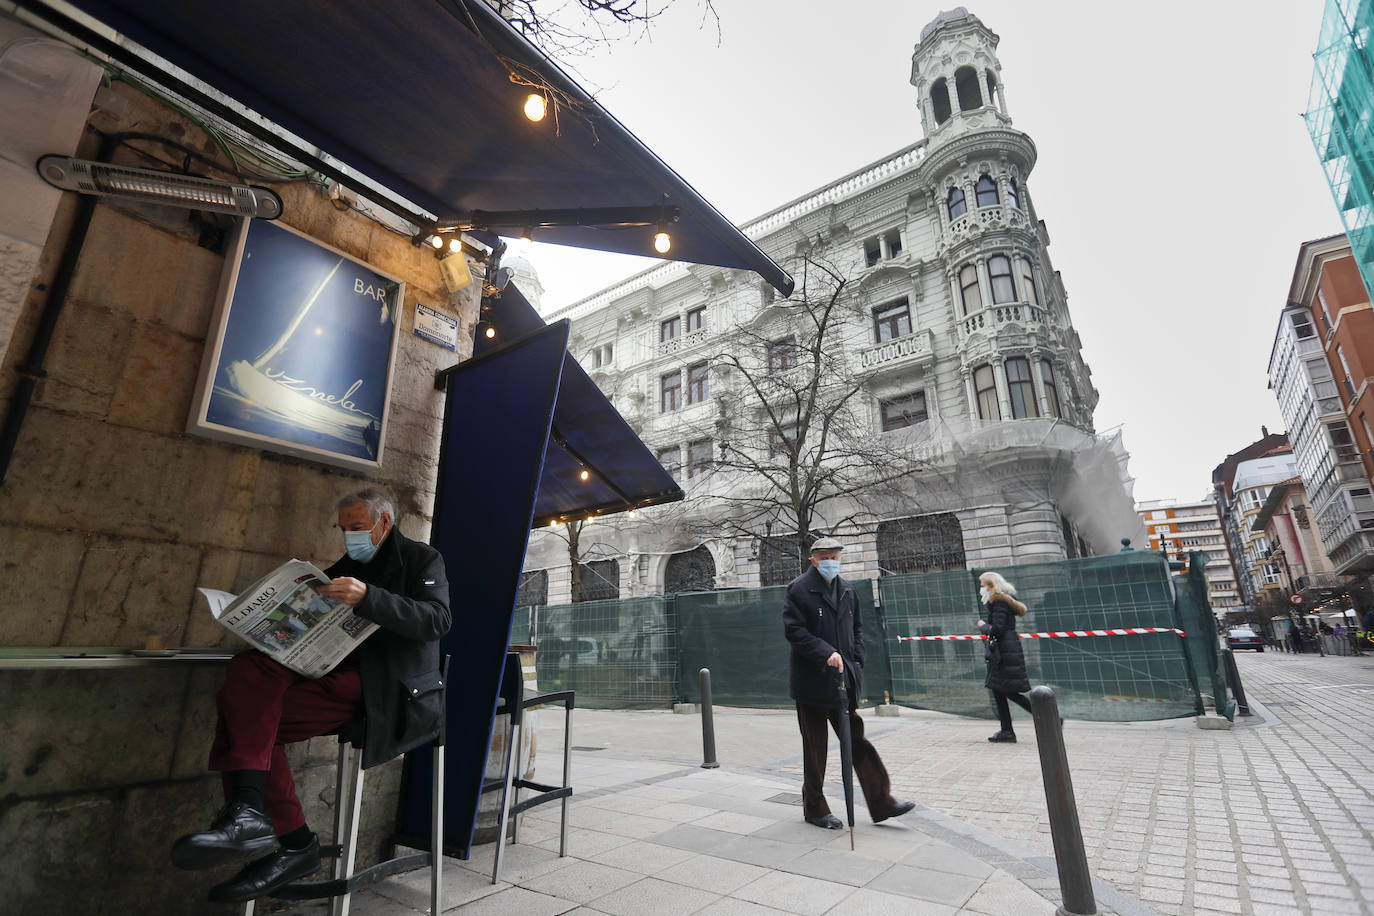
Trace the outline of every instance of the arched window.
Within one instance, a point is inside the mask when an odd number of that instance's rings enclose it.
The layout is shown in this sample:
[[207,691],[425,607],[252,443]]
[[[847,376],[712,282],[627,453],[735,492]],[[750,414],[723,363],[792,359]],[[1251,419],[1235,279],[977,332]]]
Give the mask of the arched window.
[[1016,300],[1010,259],[1004,255],[995,255],[987,260],[993,303],[997,304],[1011,302]]
[[996,387],[994,373],[991,365],[985,364],[975,369],[973,378],[979,418],[987,420],[1001,420],[1001,416]]
[[938,124],[944,124],[951,116],[951,105],[947,82],[943,77],[934,82],[931,91],[931,98],[934,116]]
[[961,111],[972,111],[983,105],[977,73],[972,67],[965,66],[958,69],[955,74],[955,83],[959,106]]
[[878,563],[883,574],[904,574],[959,570],[967,568],[961,523],[953,513],[942,513],[936,515],[902,518],[880,523],[877,532]]
[[977,269],[975,265],[971,264],[965,266],[960,270],[959,277],[961,296],[965,317],[980,310],[983,306],[981,299],[981,292],[979,287]]
[[1029,360],[1025,357],[1012,357],[1005,360],[1008,392],[1013,419],[1037,418],[1040,414],[1034,391]]
[[1016,178],[1011,178],[1008,182],[1008,193],[1009,201],[1014,208],[1022,209],[1019,188]]
[[950,188],[947,198],[947,206],[950,220],[952,220],[962,215],[966,212],[967,208],[964,192],[958,188]]
[[713,591],[715,587],[716,566],[709,549],[703,545],[693,550],[672,555],[665,564],[665,577],[664,594],[690,592]]
[[1018,262],[1022,288],[1023,300],[1033,305],[1039,305],[1038,292],[1036,288],[1033,273],[1033,268],[1030,261],[1024,258],[1018,258]]
[[999,202],[999,197],[995,181],[988,174],[983,174],[979,179],[975,187],[976,197],[976,203],[978,207],[996,206]]

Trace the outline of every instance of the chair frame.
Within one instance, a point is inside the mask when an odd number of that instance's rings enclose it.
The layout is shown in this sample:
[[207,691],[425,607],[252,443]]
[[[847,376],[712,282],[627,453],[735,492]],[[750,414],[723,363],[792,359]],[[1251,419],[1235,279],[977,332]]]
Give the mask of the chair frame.
[[[501,790],[501,797],[497,825],[496,843],[491,883],[498,883],[505,846],[506,825],[510,818],[534,807],[554,801],[561,801],[559,857],[567,856],[568,820],[568,801],[573,792],[571,781],[571,714],[575,704],[575,691],[554,692],[523,697],[523,679],[519,667],[507,665],[499,707],[508,710],[511,717],[511,733],[505,749],[502,779],[484,782],[482,792]],[[515,776],[519,763],[520,738],[524,725],[524,713],[533,706],[563,704],[565,717],[562,785],[551,785]],[[518,796],[521,789],[535,790],[539,793],[521,801]],[[518,818],[511,828],[511,844],[518,842]]]
[[[321,846],[321,856],[334,859],[329,880],[291,883],[267,895],[278,899],[297,900],[332,898],[331,916],[349,916],[352,892],[396,874],[428,866],[431,872],[431,914],[441,913],[443,840],[445,715],[441,708],[439,733],[431,743],[433,755],[430,850],[391,858],[358,872],[354,872],[364,778],[362,763],[363,730],[357,727],[361,719],[339,729],[333,844]],[[441,687],[447,680],[449,656],[441,659]],[[255,900],[248,900],[242,916],[253,916]]]

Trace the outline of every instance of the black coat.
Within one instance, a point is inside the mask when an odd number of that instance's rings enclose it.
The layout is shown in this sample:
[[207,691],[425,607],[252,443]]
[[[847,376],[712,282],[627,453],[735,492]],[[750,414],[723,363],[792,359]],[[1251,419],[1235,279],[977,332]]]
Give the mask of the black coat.
[[324,571],[332,578],[344,576],[356,578],[368,584],[367,592],[353,612],[380,625],[354,652],[360,670],[367,727],[363,751],[363,767],[372,767],[427,742],[437,735],[444,691],[439,672],[439,640],[450,628],[449,588],[442,556],[431,546],[406,538],[394,526],[369,563],[359,563],[346,555]]
[[843,657],[852,706],[861,694],[863,665],[866,655],[855,591],[852,584],[837,576],[837,604],[831,604],[829,585],[813,566],[788,585],[783,614],[785,636],[791,645],[789,692],[792,698],[802,704],[832,707],[841,705],[835,671],[825,664],[831,654],[838,651]]
[[986,605],[987,613],[986,623],[979,629],[989,637],[985,654],[987,665],[986,688],[1003,693],[1022,693],[1030,690],[1025,658],[1016,629],[1016,617],[1025,612],[1025,605],[1009,596],[994,591]]

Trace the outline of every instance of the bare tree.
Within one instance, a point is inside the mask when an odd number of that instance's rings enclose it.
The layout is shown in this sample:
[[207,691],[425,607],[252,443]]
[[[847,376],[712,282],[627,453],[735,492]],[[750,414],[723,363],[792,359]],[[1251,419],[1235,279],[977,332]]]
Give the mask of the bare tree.
[[[589,54],[599,47],[617,40],[648,37],[651,24],[675,4],[675,0],[565,0],[488,0],[498,13],[548,54],[561,58]],[[695,0],[702,11],[701,26],[713,21],[719,34],[719,19],[711,0]]]
[[[819,526],[831,532],[854,528],[857,517],[925,464],[915,457],[904,438],[892,443],[875,430],[867,393],[870,376],[862,371],[850,340],[855,323],[868,321],[864,302],[838,268],[817,255],[802,255],[791,267],[800,280],[792,297],[769,304],[754,319],[726,332],[713,363],[721,391],[711,393],[721,408],[713,426],[721,457],[714,464],[719,483],[712,488],[709,527],[752,535],[776,529],[782,537],[795,540],[795,557],[803,561]],[[778,549],[774,540],[766,549]]]

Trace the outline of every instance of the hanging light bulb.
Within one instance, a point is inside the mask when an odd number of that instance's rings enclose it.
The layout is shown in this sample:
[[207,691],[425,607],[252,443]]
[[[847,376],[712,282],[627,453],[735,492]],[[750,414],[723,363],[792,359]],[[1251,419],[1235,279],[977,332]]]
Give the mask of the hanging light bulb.
[[588,469],[583,467],[581,471],[579,476],[582,481],[588,481],[590,477],[590,473]]
[[444,240],[437,235],[435,235],[430,237],[430,244],[436,249],[442,249],[444,245]]
[[671,238],[663,224],[660,224],[653,240],[654,247],[657,252],[661,254],[667,254],[671,247]]
[[546,115],[547,105],[546,100],[542,94],[538,93],[532,93],[527,96],[523,108],[525,116],[532,122],[538,122],[543,120]]

